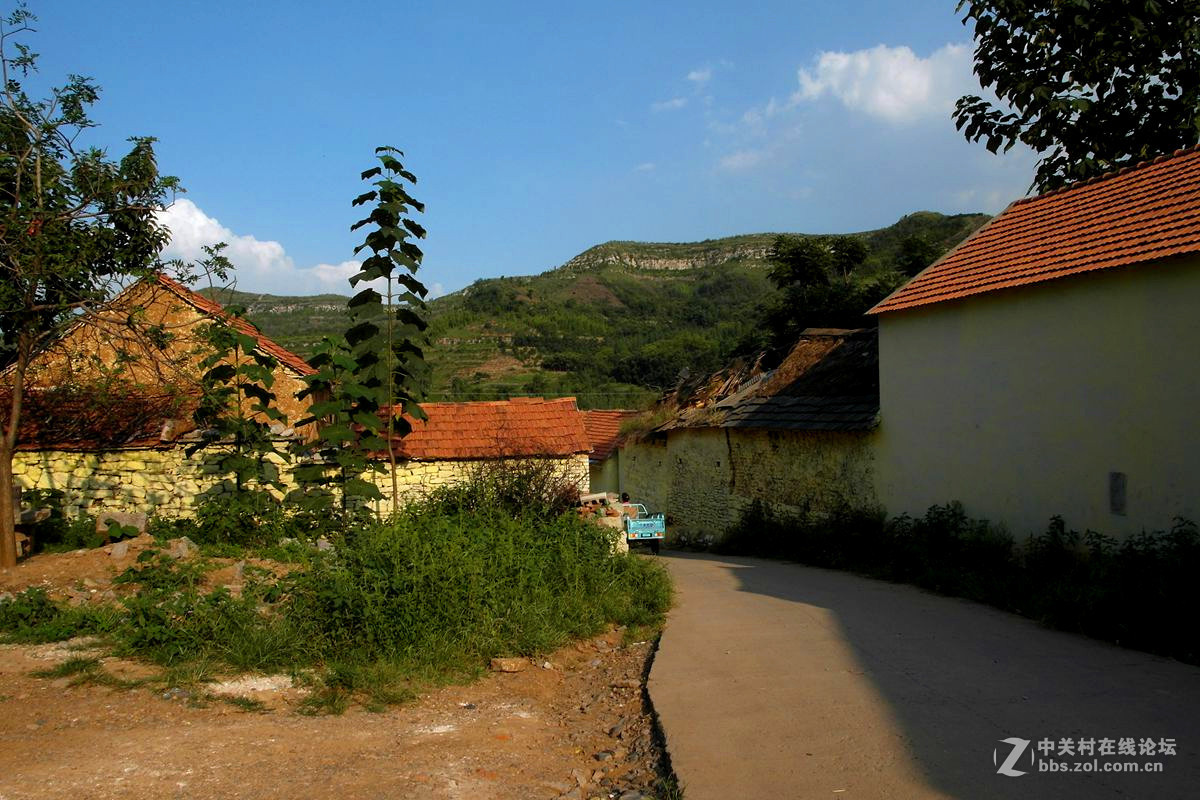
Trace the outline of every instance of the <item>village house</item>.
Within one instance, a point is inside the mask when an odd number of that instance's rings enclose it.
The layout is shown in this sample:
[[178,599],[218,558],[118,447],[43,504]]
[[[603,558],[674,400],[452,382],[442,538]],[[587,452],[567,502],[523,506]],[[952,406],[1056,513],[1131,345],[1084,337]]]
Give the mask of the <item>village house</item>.
[[622,444],[620,460],[621,484],[652,510],[667,513],[673,538],[706,542],[722,537],[755,500],[778,512],[826,514],[847,508],[875,508],[873,449],[879,409],[877,352],[875,330],[807,329],[776,369],[763,369],[759,363],[741,363],[680,387],[658,406],[672,413],[666,422]]
[[[69,515],[100,511],[145,511],[168,515],[187,514],[201,494],[218,492],[223,478],[207,453],[189,457],[185,451],[200,435],[193,417],[200,400],[203,359],[213,353],[204,331],[218,320],[253,338],[256,349],[273,357],[277,363],[272,380],[276,407],[294,422],[306,414],[307,404],[297,396],[313,370],[303,359],[276,344],[244,320],[228,315],[220,305],[163,274],[131,285],[85,324],[75,324],[31,362],[14,466],[14,479],[25,488],[61,491],[63,510]],[[296,435],[284,422],[276,425],[281,439]]]
[[879,496],[890,514],[921,514],[928,506],[959,499],[970,515],[1004,524],[1017,537],[1044,530],[1051,515],[1061,515],[1069,527],[1120,536],[1168,528],[1176,515],[1196,519],[1200,513],[1200,374],[1196,362],[1200,329],[1200,149],[1191,148],[1128,169],[1013,204],[965,242],[872,309],[879,320],[881,426],[877,462]]
[[[33,362],[14,464],[15,480],[25,488],[59,490],[66,514],[124,511],[174,516],[189,515],[202,498],[230,490],[228,476],[222,473],[211,450],[188,453],[200,434],[193,419],[200,393],[201,360],[211,353],[202,329],[219,320],[254,338],[256,349],[278,362],[273,377],[274,404],[293,424],[308,415],[308,403],[298,396],[313,370],[303,359],[275,343],[244,320],[228,315],[220,305],[164,276],[133,285],[113,300],[95,324],[76,326]],[[413,433],[397,442],[399,488],[402,501],[466,478],[483,462],[535,459],[551,464],[562,477],[587,491],[589,442],[574,398],[551,400],[526,398],[492,403],[431,403],[424,406],[428,421],[412,421]],[[284,488],[295,487],[290,463],[274,458]],[[273,426],[282,441],[307,438],[285,422]],[[385,498],[380,511],[391,509],[391,477],[375,476]]]

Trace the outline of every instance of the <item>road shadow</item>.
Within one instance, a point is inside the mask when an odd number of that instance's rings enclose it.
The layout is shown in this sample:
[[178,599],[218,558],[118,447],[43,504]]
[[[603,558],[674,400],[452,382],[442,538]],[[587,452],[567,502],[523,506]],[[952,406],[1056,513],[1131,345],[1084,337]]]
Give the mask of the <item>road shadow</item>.
[[[672,553],[671,558],[705,560],[733,573],[740,590],[826,610],[832,615],[870,683],[887,702],[916,763],[933,788],[961,798],[1035,798],[1183,797],[1200,795],[1200,668],[1078,636],[1046,629],[1032,621],[973,602],[930,594],[917,588],[801,565],[748,558]],[[1106,762],[1163,762],[1162,774],[1095,772],[1041,774],[1030,756],[1041,739],[1102,739],[1174,739],[1176,755],[1124,757],[1096,756],[1100,770]],[[1014,736],[1033,742],[1014,768],[1028,773],[1011,778],[996,772],[1013,747],[1000,741]],[[1054,755],[1056,760],[1072,764],[1092,759]]]

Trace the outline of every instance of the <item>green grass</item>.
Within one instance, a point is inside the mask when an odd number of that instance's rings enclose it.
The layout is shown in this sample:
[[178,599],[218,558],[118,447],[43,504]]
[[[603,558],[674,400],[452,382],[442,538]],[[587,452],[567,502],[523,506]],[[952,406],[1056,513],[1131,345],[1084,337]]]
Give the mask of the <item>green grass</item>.
[[143,685],[148,682],[148,679],[139,679],[133,680],[120,678],[108,672],[98,658],[75,656],[51,668],[36,671],[32,673],[35,677],[51,679],[69,678],[71,686],[86,685],[97,685],[120,689],[128,689]]
[[100,669],[101,663],[98,658],[76,656],[47,669],[34,671],[32,674],[36,677],[51,679],[70,677]]

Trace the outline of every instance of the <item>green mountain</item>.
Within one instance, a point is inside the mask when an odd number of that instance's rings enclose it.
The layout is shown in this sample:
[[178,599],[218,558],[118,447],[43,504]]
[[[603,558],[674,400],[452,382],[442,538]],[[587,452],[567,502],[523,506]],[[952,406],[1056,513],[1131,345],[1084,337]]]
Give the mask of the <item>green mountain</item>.
[[[777,291],[767,278],[766,256],[777,234],[761,233],[690,243],[609,242],[590,248],[559,267],[537,275],[484,279],[430,303],[430,347],[426,354],[434,369],[430,400],[477,400],[527,394],[578,396],[582,407],[638,407],[672,386],[683,368],[693,374],[717,370],[751,334]],[[345,329],[344,296],[289,297],[216,292],[214,300],[246,306],[248,317],[273,339],[307,357],[322,337]],[[918,211],[883,229],[853,234],[867,245],[870,253],[858,279],[871,280],[893,274],[905,240],[918,236],[940,253],[955,245],[989,219],[981,214],[951,215]]]

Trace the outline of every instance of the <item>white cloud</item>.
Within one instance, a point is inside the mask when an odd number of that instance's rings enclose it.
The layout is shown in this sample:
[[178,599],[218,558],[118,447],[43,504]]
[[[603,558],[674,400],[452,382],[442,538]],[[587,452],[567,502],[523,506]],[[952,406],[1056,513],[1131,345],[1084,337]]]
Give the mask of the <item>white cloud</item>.
[[634,169],[634,171],[639,172],[648,172],[653,171],[656,167],[655,163],[651,162],[645,162],[637,165]]
[[701,87],[711,80],[713,72],[712,67],[704,67],[706,68],[696,69],[691,71],[686,75],[687,80],[693,82],[697,87]]
[[[298,267],[279,242],[260,240],[251,235],[238,234],[208,215],[189,199],[179,199],[160,215],[160,221],[171,230],[171,240],[163,252],[164,258],[177,258],[187,261],[196,261],[204,257],[203,246],[224,242],[228,245],[222,253],[234,264],[234,275],[238,289],[288,295],[327,293],[351,294],[348,278],[360,270],[361,261],[349,260],[334,264],[321,263],[308,267]],[[434,284],[429,296],[444,293],[440,284]]]
[[740,150],[725,156],[719,160],[718,165],[721,169],[728,171],[738,171],[747,170],[762,164],[768,155],[762,150]]
[[812,69],[800,69],[798,73],[800,88],[791,98],[790,105],[831,95],[849,108],[882,118],[890,122],[903,123],[933,115],[944,116],[949,114],[959,95],[980,89],[974,82],[970,47],[964,44],[948,44],[922,59],[906,46],[890,47],[883,45],[852,52],[822,52]]
[[686,97],[676,97],[669,100],[656,102],[651,104],[651,111],[658,112],[676,110],[680,109],[686,106],[688,101]]

